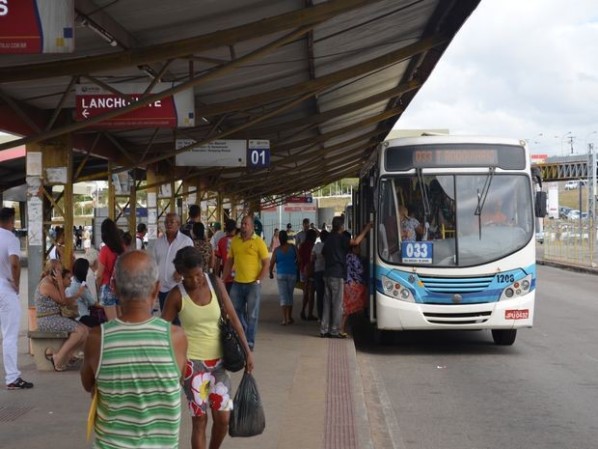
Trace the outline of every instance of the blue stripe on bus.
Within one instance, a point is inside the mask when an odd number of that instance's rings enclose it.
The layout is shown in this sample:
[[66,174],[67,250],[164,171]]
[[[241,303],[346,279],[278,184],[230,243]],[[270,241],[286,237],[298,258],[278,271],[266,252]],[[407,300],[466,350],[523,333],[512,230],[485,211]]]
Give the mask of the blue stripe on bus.
[[[378,267],[376,279],[376,290],[383,294],[381,277],[385,276],[392,280],[399,282],[410,290],[417,303],[428,304],[453,304],[453,296],[458,293],[462,298],[459,304],[489,303],[498,301],[505,287],[531,274],[532,276],[530,291],[536,289],[536,264],[527,267],[494,274],[462,277],[424,276],[394,269]],[[513,276],[513,281],[498,282],[498,275],[508,277]]]

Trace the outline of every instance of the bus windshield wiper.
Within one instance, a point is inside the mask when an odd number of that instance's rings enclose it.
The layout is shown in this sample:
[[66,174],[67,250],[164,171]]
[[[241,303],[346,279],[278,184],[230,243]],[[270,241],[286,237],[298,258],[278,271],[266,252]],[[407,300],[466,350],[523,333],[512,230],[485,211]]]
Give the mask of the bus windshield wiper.
[[497,167],[490,167],[488,175],[487,175],[481,193],[478,188],[477,195],[477,206],[474,215],[478,215],[478,221],[479,237],[481,240],[482,234],[482,229],[481,214],[486,201],[490,186]]
[[426,222],[429,218],[430,212],[430,207],[428,195],[425,186],[423,176],[423,170],[420,168],[416,169],[418,181],[420,192],[422,199],[424,211],[424,215]]

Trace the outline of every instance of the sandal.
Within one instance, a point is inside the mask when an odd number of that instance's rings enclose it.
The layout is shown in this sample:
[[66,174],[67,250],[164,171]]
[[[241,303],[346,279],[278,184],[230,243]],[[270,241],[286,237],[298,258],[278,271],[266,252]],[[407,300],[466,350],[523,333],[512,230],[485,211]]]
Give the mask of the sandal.
[[77,359],[71,358],[66,365],[65,370],[70,369],[76,369],[80,367],[81,365],[81,359]]
[[348,334],[344,332],[340,332],[337,334],[331,334],[331,338],[343,339],[347,339],[348,338]]
[[55,363],[54,358],[54,356],[52,356],[50,360],[52,364],[54,371],[58,372],[62,372],[66,370],[66,367],[61,366]]
[[66,370],[66,368],[56,364],[54,360],[54,356],[53,352],[48,351],[53,349],[49,347],[45,349],[44,354],[45,358],[49,361],[50,361],[53,367],[54,371],[58,372],[62,372]]

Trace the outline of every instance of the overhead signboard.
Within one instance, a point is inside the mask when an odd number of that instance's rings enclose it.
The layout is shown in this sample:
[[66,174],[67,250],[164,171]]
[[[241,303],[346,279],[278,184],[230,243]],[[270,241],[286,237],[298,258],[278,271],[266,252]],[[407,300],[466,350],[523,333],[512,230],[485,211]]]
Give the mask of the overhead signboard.
[[[97,128],[164,128],[191,127],[195,126],[194,98],[192,89],[188,89],[171,96],[166,97],[104,121],[93,126]],[[97,116],[126,107],[140,99],[149,85],[142,83],[114,84],[115,90],[122,93],[122,96],[93,84],[77,84],[76,89],[76,121],[88,120]],[[171,83],[157,83],[151,92],[153,94],[158,93],[173,87]]]
[[262,168],[266,168],[270,166],[270,140],[249,140],[247,155],[248,167],[257,169]]
[[304,212],[302,213],[310,212],[314,212],[318,209],[315,205],[301,204],[285,204],[283,207],[283,211],[286,212]]
[[[247,145],[247,140],[216,140],[204,145],[199,145],[181,153],[176,155],[176,166],[225,167],[246,167]],[[196,141],[185,139],[177,139],[175,145],[176,150],[178,150],[193,145]]]
[[0,54],[27,54],[50,53],[68,53],[74,51],[74,0],[0,0]]
[[289,203],[313,203],[313,196],[309,195],[304,195],[306,196],[292,196],[287,198],[286,202]]

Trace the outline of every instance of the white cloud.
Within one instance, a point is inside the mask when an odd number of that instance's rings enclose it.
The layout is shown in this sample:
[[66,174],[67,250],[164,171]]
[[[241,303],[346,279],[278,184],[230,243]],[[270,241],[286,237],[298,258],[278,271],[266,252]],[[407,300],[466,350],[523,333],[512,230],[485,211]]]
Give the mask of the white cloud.
[[592,134],[598,127],[598,58],[595,53],[598,40],[598,9],[594,0],[483,0],[449,46],[433,73],[397,124],[399,128],[448,128],[454,134],[494,135],[529,139],[532,152],[558,154],[569,149],[565,135],[569,132],[576,137],[574,144],[575,152],[586,152],[589,141],[598,144],[598,133]]

